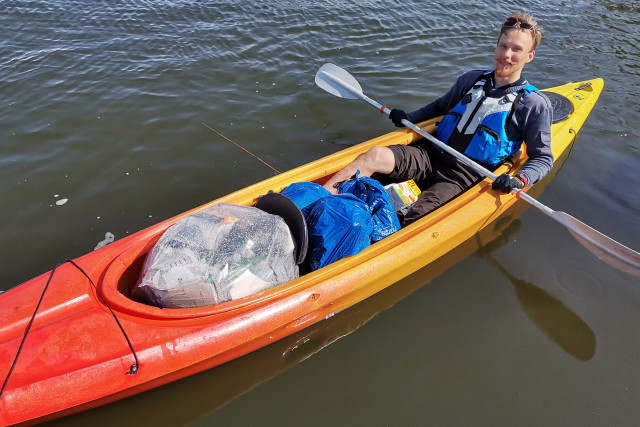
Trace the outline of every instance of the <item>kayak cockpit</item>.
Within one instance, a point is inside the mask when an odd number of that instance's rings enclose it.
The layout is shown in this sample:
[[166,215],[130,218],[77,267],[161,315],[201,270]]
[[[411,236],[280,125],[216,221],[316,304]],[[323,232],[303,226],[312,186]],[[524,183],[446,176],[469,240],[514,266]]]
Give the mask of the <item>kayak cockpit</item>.
[[236,315],[243,310],[263,304],[284,294],[291,293],[293,288],[298,289],[303,282],[300,278],[282,285],[238,299],[200,307],[188,308],[163,308],[153,305],[138,295],[135,291],[145,264],[146,257],[160,237],[161,233],[151,239],[134,244],[119,255],[115,259],[106,269],[104,274],[98,285],[101,296],[105,299],[111,308],[121,314],[133,316],[132,320],[147,321],[155,319],[177,320],[200,319],[211,316],[223,316],[229,313]]

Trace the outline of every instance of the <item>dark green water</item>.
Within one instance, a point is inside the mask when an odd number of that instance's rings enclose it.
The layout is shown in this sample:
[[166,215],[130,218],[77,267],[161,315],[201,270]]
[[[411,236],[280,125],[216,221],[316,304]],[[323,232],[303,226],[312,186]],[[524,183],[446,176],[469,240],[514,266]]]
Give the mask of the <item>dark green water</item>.
[[[539,197],[543,203],[574,216],[625,245],[640,250],[640,88],[640,7],[636,1],[452,1],[356,2],[316,1],[228,2],[147,1],[4,1],[0,3],[0,136],[0,289],[7,290],[69,258],[89,252],[109,231],[119,238],[273,174],[267,167],[202,125],[210,126],[283,171],[394,129],[389,122],[364,103],[336,99],[316,87],[312,78],[323,63],[332,62],[348,69],[371,97],[391,107],[417,109],[449,87],[457,75],[470,68],[490,68],[500,22],[511,10],[529,9],[545,27],[545,37],[525,75],[540,88],[596,77],[605,78],[605,89],[567,160]],[[640,279],[618,272],[591,255],[560,226],[531,208],[511,222],[510,233],[479,252],[459,250],[447,258],[449,268],[427,267],[379,295],[300,334],[224,366],[141,395],[62,420],[55,425],[381,425],[638,425],[640,392]]]

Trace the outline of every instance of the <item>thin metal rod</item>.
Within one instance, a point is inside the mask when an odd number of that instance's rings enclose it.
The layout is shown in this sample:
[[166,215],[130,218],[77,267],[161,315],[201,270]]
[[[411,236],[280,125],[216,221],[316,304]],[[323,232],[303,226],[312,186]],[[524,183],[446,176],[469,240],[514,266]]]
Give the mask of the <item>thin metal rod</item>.
[[217,134],[226,140],[232,143],[252,156],[257,159],[264,164],[277,173],[279,174],[282,173],[266,162],[258,156],[248,150],[237,143],[228,138],[222,134],[205,123],[202,123],[203,126],[209,129]]

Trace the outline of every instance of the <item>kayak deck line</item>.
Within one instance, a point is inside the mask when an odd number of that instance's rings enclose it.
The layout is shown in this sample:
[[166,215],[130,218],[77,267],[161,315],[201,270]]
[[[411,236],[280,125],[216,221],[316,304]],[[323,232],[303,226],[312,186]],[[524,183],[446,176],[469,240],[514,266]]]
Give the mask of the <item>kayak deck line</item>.
[[[87,273],[86,278],[73,266],[63,265],[56,272],[24,344],[24,349],[0,399],[0,425],[52,419],[117,400],[199,372],[237,358],[326,319],[388,287],[467,242],[489,226],[518,200],[514,194],[503,194],[491,189],[491,180],[484,179],[458,197],[423,218],[374,244],[358,254],[341,260],[289,282],[246,297],[212,306],[183,309],[163,309],[138,302],[131,298],[131,292],[138,279],[145,257],[166,229],[182,218],[218,203],[253,205],[260,196],[271,191],[279,192],[293,182],[313,181],[321,184],[361,153],[376,145],[407,144],[422,138],[408,129],[399,129],[239,190],[123,238],[73,261]],[[0,295],[0,355],[0,378],[5,378],[50,271]],[[548,89],[569,98],[573,108],[566,120],[552,125],[552,152],[557,161],[566,154],[602,90],[603,80],[595,79],[584,90],[575,91],[584,81]],[[111,317],[107,304],[117,316],[139,358],[140,367],[136,375],[127,375],[133,359],[129,347]],[[499,167],[494,173],[516,173],[526,161],[526,154]],[[434,132],[435,119],[418,125],[426,131]]]
[[[72,265],[82,273],[96,290],[110,312],[122,333],[128,345],[135,360],[135,364],[131,365],[130,370],[125,374],[130,375],[137,373],[139,366],[139,360],[135,351],[127,334],[114,311],[110,307],[106,300],[102,296],[90,276],[77,264],[72,260],[67,260],[57,266],[50,272],[46,283],[43,289],[38,303],[28,323],[12,364],[8,372],[3,381],[2,387],[0,389],[0,398],[2,396],[13,371],[19,359],[22,350],[43,300],[51,282],[58,268],[68,263]],[[83,300],[85,296],[79,296],[68,302],[63,304],[62,307],[54,307],[48,311],[51,313],[57,309],[70,307],[74,301]],[[43,317],[47,313],[43,313]]]

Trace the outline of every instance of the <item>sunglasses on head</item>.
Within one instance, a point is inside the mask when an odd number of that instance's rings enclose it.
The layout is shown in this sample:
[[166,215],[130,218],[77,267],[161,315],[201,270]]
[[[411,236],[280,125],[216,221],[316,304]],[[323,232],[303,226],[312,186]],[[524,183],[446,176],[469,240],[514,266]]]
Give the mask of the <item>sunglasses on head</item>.
[[512,18],[510,18],[506,20],[502,26],[504,28],[519,28],[529,30],[533,30],[535,33],[536,29],[535,26],[530,24],[521,22],[519,20]]

